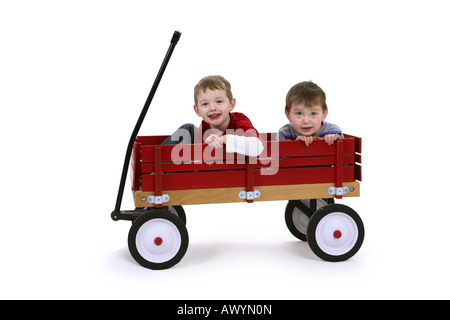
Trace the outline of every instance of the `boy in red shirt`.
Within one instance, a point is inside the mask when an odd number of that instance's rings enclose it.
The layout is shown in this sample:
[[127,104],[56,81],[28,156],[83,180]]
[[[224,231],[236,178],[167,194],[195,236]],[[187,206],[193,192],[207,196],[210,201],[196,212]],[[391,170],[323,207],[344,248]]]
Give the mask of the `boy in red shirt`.
[[260,139],[259,134],[252,124],[248,117],[241,113],[237,112],[231,112],[234,108],[236,104],[236,100],[232,95],[230,83],[221,76],[207,76],[199,81],[194,90],[194,100],[195,98],[194,110],[198,116],[203,119],[198,130],[193,124],[186,124],[182,126],[173,134],[163,142],[163,144],[194,143],[206,143],[210,146],[216,148],[222,148],[225,143],[227,153],[237,153],[253,157],[257,156],[263,151],[264,147]]

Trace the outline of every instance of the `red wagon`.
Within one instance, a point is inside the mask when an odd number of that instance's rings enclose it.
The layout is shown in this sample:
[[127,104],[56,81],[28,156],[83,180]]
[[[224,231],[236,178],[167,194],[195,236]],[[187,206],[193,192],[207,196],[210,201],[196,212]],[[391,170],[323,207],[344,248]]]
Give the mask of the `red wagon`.
[[[260,135],[264,143],[264,152],[256,158],[227,153],[222,149],[214,149],[204,144],[180,145],[160,145],[168,136],[136,136],[175,45],[180,37],[179,33],[175,32],[169,51],[132,135],[125,159],[116,207],[112,214],[113,220],[133,220],[128,237],[129,250],[135,260],[143,266],[152,269],[163,269],[171,267],[180,261],[186,252],[189,242],[183,205],[219,203],[288,200],[285,212],[286,224],[293,235],[301,240],[306,241],[317,256],[327,261],[343,261],[354,255],[362,245],[364,234],[364,226],[358,214],[348,206],[334,203],[334,198],[359,196],[361,176],[361,138],[347,135],[330,146],[323,141],[316,141],[307,147],[302,141],[277,141],[274,132]],[[132,186],[136,210],[121,211],[120,206],[129,163],[132,169]]]

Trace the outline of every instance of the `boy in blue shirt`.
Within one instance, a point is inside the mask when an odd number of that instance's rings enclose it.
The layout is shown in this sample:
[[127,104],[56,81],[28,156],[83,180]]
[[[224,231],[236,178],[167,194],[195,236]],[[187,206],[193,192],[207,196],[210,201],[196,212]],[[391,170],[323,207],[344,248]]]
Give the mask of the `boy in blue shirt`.
[[286,116],[290,122],[279,129],[277,140],[297,140],[304,141],[306,146],[310,145],[313,141],[319,137],[323,137],[326,143],[331,145],[339,138],[344,138],[341,129],[335,125],[324,121],[328,113],[328,109],[326,103],[326,96],[324,91],[316,84],[310,81],[304,81],[293,86],[289,91],[286,97],[286,103],[285,112]]
[[[286,116],[290,122],[279,129],[277,140],[297,140],[304,141],[307,146],[320,137],[324,139],[327,144],[332,145],[339,138],[343,138],[342,130],[337,126],[324,121],[328,113],[328,109],[326,103],[326,96],[323,90],[316,84],[310,81],[305,81],[297,84],[292,87],[287,94],[285,112]],[[288,227],[295,236],[303,241],[307,241],[306,232],[309,220],[313,213],[318,209],[330,203],[334,203],[332,199],[305,199],[296,201],[290,201],[287,208],[291,206],[291,210],[286,209],[286,222]]]

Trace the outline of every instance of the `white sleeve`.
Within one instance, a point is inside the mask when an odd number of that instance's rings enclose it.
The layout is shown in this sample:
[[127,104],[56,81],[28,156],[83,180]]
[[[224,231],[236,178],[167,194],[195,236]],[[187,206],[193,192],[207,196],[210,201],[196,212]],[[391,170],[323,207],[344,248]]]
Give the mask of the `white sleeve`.
[[264,146],[260,139],[256,137],[248,137],[233,135],[226,135],[226,153],[237,153],[252,157],[255,157],[262,153]]

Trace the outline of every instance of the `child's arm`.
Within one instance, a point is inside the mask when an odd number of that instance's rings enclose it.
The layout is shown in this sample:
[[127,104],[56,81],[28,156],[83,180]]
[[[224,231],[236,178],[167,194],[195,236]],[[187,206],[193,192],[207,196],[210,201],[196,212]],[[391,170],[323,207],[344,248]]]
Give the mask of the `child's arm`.
[[234,135],[222,135],[222,133],[217,134],[212,134],[204,141],[210,146],[216,148],[222,148],[224,143],[226,146],[226,153],[237,153],[252,157],[255,157],[262,153],[264,146],[260,139],[257,137],[249,137]]
[[226,150],[229,154],[235,152],[241,154],[252,157],[255,157],[261,154],[264,148],[264,145],[258,137],[249,137],[233,135],[226,135],[222,137],[225,138]]

